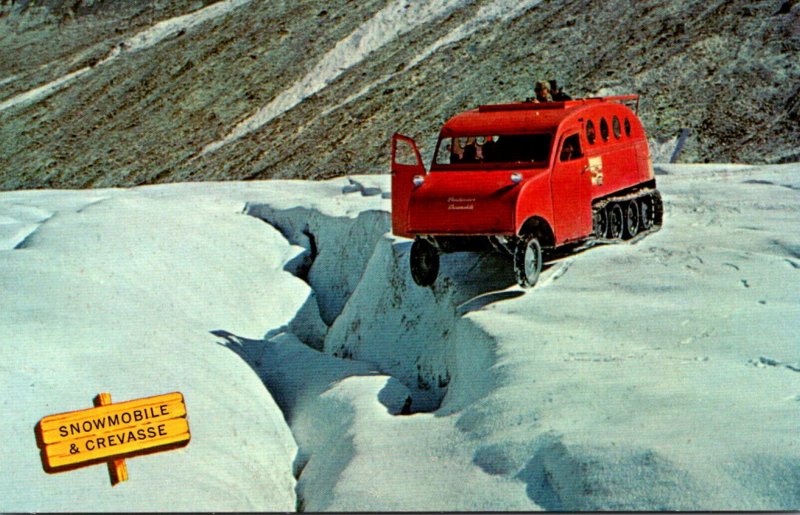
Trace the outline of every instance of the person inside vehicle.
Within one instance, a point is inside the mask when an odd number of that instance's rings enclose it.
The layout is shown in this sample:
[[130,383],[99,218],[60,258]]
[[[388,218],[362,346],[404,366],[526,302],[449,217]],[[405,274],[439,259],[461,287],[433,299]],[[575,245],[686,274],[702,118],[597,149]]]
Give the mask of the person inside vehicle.
[[468,137],[465,144],[461,161],[467,163],[472,163],[477,162],[478,158],[478,150],[476,144],[476,137]]
[[496,160],[495,156],[496,136],[487,136],[485,141],[481,148],[481,155],[482,159],[486,162],[491,162]]
[[450,147],[450,163],[453,164],[460,162],[462,159],[464,151],[461,145],[459,138],[452,138],[452,147]]
[[564,142],[560,156],[560,161],[569,161],[577,157],[577,153],[572,141],[569,138]]

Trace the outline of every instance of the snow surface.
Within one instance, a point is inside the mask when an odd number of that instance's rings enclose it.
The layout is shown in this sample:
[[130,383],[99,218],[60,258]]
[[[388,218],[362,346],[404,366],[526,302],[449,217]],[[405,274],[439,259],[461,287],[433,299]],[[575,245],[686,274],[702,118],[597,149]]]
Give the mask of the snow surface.
[[[322,182],[284,181],[184,184],[91,191],[24,191],[0,193],[0,325],[3,401],[0,431],[6,440],[0,463],[0,508],[7,511],[160,510],[605,510],[797,510],[800,506],[800,340],[800,164],[776,166],[656,165],[666,210],[664,228],[632,244],[596,246],[552,261],[532,291],[515,286],[508,261],[499,256],[464,253],[443,256],[441,275],[432,289],[414,286],[407,269],[409,241],[390,236],[389,176],[366,176]],[[32,428],[43,416],[90,406],[93,395],[106,390],[118,401],[178,390],[185,394],[193,440],[183,449],[127,460],[131,480],[111,488],[104,465],[51,475],[43,472]]]
[[[0,249],[0,351],[3,452],[0,457],[0,507],[3,511],[254,510],[286,511],[295,509],[294,484],[291,467],[297,446],[270,395],[241,359],[222,346],[210,331],[227,330],[255,337],[290,320],[308,293],[308,288],[281,268],[297,252],[274,230],[241,212],[241,202],[225,195],[224,189],[186,185],[160,189],[9,192],[0,194]],[[185,449],[127,460],[130,480],[111,489],[105,465],[52,475],[44,474],[34,436],[34,426],[42,416],[91,407],[93,396],[105,390],[116,402],[179,390],[184,393],[192,439]]]

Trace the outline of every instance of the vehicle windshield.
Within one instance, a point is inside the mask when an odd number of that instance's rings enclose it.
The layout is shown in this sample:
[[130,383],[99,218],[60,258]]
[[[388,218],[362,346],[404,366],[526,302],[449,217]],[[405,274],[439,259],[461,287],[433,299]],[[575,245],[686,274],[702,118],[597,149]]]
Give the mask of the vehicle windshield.
[[550,134],[539,134],[492,135],[480,136],[460,136],[440,138],[434,158],[433,165],[438,168],[449,169],[476,169],[487,163],[492,165],[492,168],[503,167],[525,167],[545,165],[549,157],[552,138]]

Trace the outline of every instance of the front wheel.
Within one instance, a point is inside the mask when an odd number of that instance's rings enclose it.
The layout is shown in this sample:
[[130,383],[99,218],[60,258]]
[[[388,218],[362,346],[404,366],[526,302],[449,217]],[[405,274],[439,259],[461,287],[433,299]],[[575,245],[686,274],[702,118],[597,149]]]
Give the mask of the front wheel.
[[535,285],[541,272],[542,266],[542,253],[541,246],[537,238],[533,236],[528,236],[523,238],[515,248],[514,257],[514,267],[516,279],[519,285],[524,288],[529,288]]
[[433,244],[426,240],[416,238],[412,245],[410,255],[410,269],[413,280],[418,285],[424,287],[431,286],[435,281],[438,275],[439,267],[439,254],[437,249]]

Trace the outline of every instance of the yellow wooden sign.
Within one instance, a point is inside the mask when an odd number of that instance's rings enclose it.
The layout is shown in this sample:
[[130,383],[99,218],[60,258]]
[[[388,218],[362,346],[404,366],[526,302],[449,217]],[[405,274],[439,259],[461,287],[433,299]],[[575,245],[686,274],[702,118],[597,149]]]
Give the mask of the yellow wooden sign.
[[[95,401],[98,407],[53,415],[42,418],[36,428],[38,443],[42,450],[43,465],[47,472],[56,472],[116,459],[118,468],[124,464],[120,458],[177,448],[188,444],[190,435],[183,395],[177,392],[112,404],[109,394],[101,394]],[[117,473],[122,476],[115,480],[112,473],[112,484],[126,479],[128,473],[123,470]]]

